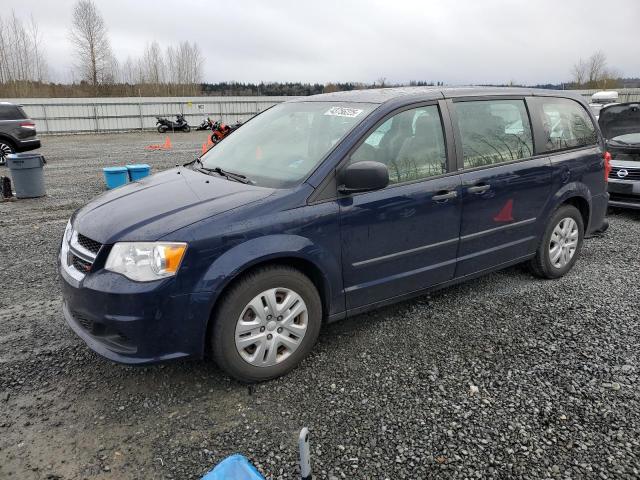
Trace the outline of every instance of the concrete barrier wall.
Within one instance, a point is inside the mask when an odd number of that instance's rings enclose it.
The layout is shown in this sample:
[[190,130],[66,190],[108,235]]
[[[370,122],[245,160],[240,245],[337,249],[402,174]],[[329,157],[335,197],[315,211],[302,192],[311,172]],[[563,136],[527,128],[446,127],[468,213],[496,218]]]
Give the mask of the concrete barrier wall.
[[264,97],[132,97],[110,98],[58,98],[46,99],[38,98],[6,99],[8,101],[22,105],[29,117],[35,121],[39,134],[93,133],[150,130],[156,128],[156,116],[167,117],[175,121],[175,114],[182,113],[192,127],[199,125],[204,117],[210,116],[214,120],[221,120],[227,123],[232,123],[240,120],[245,121],[254,115],[276,104],[295,97]]
[[[46,99],[38,98],[6,99],[11,102],[23,105],[26,112],[36,123],[39,134],[90,133],[131,131],[155,129],[156,116],[168,117],[173,120],[177,113],[182,113],[192,127],[198,126],[204,117],[209,116],[213,119],[231,123],[240,120],[244,121],[256,114],[278,103],[294,98],[285,96],[277,97],[212,97],[131,97],[109,98],[58,98]],[[618,89],[620,102],[640,101],[640,88],[633,89]],[[592,94],[600,90],[573,90],[589,100]]]

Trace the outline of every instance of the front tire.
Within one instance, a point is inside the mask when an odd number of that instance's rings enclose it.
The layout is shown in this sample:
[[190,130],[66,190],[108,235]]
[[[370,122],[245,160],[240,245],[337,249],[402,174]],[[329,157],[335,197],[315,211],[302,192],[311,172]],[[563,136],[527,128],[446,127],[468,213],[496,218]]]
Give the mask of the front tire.
[[169,128],[165,125],[159,125],[157,128],[158,132],[161,133],[165,133],[168,129]]
[[6,163],[6,156],[15,152],[15,149],[12,144],[5,140],[0,140],[0,165],[5,165]]
[[184,125],[183,127],[183,131],[187,133],[190,132],[191,128],[189,125]]
[[580,254],[584,237],[584,224],[582,216],[576,207],[569,205],[563,205],[556,210],[550,219],[535,256],[530,262],[530,268],[535,275],[542,278],[553,279],[562,277],[572,268]]
[[322,320],[322,308],[319,294],[311,280],[296,269],[283,266],[268,266],[245,275],[226,292],[220,306],[216,309],[210,342],[215,362],[229,375],[243,382],[251,383],[268,380],[285,374],[297,366],[311,350],[317,340]]

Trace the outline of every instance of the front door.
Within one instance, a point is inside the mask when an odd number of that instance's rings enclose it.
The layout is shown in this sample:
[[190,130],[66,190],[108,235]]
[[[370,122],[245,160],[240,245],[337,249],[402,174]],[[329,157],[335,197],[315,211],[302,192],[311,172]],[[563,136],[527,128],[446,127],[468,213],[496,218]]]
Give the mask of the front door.
[[452,279],[455,269],[461,213],[461,175],[449,173],[441,113],[437,105],[428,105],[405,110],[390,117],[371,133],[350,158],[350,162],[373,160],[385,163],[389,169],[390,183],[386,189],[339,198],[343,271],[347,308],[353,309],[426,288]]
[[456,277],[468,275],[522,258],[535,250],[541,222],[540,216],[549,196],[551,188],[551,166],[549,157],[535,157],[529,117],[524,99],[462,101],[453,103],[453,117],[459,131],[458,150],[462,157],[462,216],[459,253]]

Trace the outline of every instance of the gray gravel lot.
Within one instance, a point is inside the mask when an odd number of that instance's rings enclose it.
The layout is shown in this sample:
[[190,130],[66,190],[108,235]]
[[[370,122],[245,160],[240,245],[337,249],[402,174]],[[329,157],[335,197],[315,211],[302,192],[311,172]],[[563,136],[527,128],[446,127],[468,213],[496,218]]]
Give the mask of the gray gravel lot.
[[297,429],[308,425],[312,436],[312,464],[316,478],[640,478],[640,362],[639,357],[640,213],[611,211],[611,227],[605,235],[588,240],[575,269],[559,281],[540,281],[518,267],[324,328],[313,354],[290,375],[250,389],[226,378],[211,362],[186,361],[144,368],[121,367],[92,354],[63,323],[55,260],[59,240],[70,213],[104,189],[99,167],[134,162],[148,162],[156,171],[190,159],[206,137],[202,132],[172,135],[172,151],[148,152],[142,148],[149,143],[161,143],[165,137],[156,134],[44,137],[48,197],[0,204],[0,478],[37,479],[106,479],[197,478],[228,454],[241,451],[271,478],[297,478]]

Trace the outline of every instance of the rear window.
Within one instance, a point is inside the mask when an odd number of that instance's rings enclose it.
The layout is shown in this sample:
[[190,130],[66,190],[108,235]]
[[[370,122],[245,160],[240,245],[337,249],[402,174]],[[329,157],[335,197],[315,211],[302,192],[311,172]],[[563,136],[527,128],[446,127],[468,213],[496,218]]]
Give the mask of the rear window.
[[533,156],[533,146],[532,133],[526,107],[523,100],[483,100],[481,101],[466,101],[453,103],[458,121],[463,150],[464,166],[467,169],[513,161]]
[[27,118],[23,110],[19,107],[15,105],[0,105],[0,120],[15,120]]
[[540,101],[542,106],[540,110],[542,118],[540,119],[544,129],[545,151],[554,151],[593,145],[597,144],[597,131],[591,119],[585,109],[576,101],[564,98],[545,98]]

